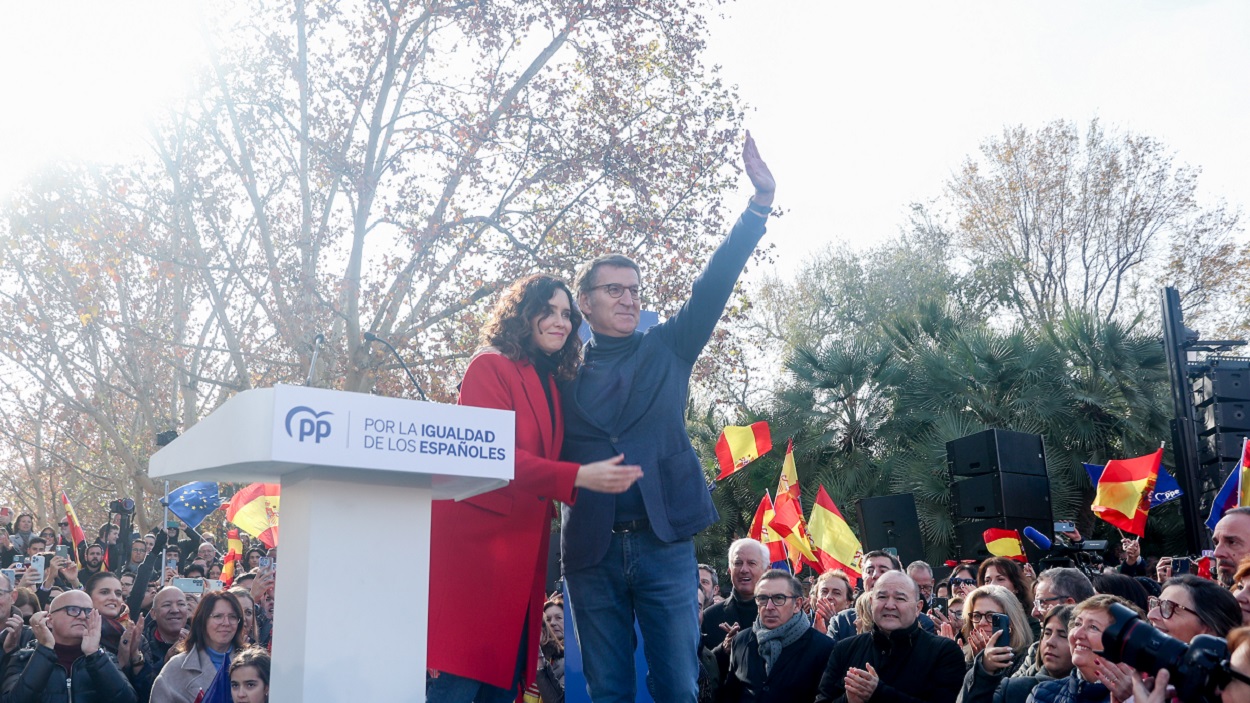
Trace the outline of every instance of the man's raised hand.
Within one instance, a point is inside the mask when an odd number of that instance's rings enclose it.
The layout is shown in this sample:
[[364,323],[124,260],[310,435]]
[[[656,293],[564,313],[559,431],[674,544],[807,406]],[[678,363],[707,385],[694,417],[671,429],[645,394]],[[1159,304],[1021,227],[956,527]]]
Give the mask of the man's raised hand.
[[761,158],[754,140],[748,129],[742,153],[744,170],[755,188],[756,192],[752,199],[756,204],[767,207],[772,206],[775,190],[775,180],[768,167]]

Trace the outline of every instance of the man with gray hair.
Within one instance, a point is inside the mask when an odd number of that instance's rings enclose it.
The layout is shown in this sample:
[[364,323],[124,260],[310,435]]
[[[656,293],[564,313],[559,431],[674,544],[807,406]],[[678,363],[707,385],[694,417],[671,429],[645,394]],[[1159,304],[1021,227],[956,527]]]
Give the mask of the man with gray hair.
[[[1047,613],[1055,607],[1063,605],[1073,605],[1095,595],[1095,590],[1089,578],[1077,568],[1061,567],[1042,571],[1038,576],[1034,588],[1034,600],[1031,614],[1040,621],[1044,621]],[[1014,677],[1037,676],[1043,670],[1039,655],[1041,639],[1030,645],[1022,664],[1009,676]]]
[[933,574],[932,567],[926,562],[918,560],[909,564],[906,569],[906,573],[914,580],[919,588],[922,604],[922,610],[927,611],[932,599],[934,583],[935,579]]
[[720,603],[709,606],[704,610],[701,628],[702,644],[716,655],[722,676],[727,671],[729,651],[728,643],[741,630],[750,629],[757,617],[758,611],[754,598],[756,585],[769,565],[768,549],[759,541],[744,537],[731,543],[728,554],[729,560],[728,573],[732,587],[731,596]]
[[764,573],[755,587],[754,601],[758,610],[758,617],[751,627],[734,636],[730,650],[728,672],[717,699],[723,703],[812,701],[816,694],[816,690],[834,643],[814,630],[808,617],[802,610],[803,587],[797,578],[784,570],[773,569]]
[[954,641],[924,631],[917,624],[920,608],[920,592],[914,580],[902,571],[890,571],[877,578],[871,596],[872,630],[838,642],[834,647],[820,683],[816,701],[845,701],[849,703],[866,703],[870,701],[927,701],[931,703],[954,703],[961,689],[965,671],[963,652]]

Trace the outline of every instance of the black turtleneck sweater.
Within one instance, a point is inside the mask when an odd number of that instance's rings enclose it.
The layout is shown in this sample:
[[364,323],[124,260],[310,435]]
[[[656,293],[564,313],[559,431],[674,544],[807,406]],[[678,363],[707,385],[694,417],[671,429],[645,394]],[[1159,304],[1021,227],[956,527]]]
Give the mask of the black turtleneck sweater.
[[870,662],[880,678],[871,700],[875,703],[955,703],[961,688],[965,671],[964,658],[959,646],[951,640],[925,632],[913,622],[909,627],[889,632],[876,629],[838,642],[830,656],[815,701],[843,703],[847,700],[844,683],[848,670],[853,667],[864,670]]
[[[617,337],[595,334],[586,347],[577,392],[577,400],[595,422],[604,427],[613,427],[623,409],[637,366],[634,355],[644,335],[640,330],[629,336]],[[627,491],[616,496],[614,522],[633,521],[647,516],[639,484],[635,482]]]

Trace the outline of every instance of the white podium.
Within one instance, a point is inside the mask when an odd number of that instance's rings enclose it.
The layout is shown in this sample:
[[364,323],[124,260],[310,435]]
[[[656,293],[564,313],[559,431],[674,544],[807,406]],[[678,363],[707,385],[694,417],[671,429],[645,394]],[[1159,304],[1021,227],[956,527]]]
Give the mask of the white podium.
[[280,535],[270,700],[276,703],[315,701],[424,701],[431,508],[432,499],[461,499],[505,485],[513,477],[515,420],[512,412],[424,402],[296,386],[242,391],[150,458],[149,476],[173,481],[281,482]]

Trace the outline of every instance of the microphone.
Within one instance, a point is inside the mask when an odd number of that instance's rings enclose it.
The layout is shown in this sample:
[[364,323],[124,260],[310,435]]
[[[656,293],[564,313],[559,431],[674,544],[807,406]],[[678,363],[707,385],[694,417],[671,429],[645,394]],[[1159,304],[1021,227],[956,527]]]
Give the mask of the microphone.
[[364,340],[370,343],[377,342],[383,344],[392,354],[406,373],[412,384],[419,393],[421,400],[428,401],[427,397],[414,375],[397,351],[388,341],[370,332],[365,332],[363,336]]
[[1042,551],[1050,551],[1053,545],[1051,540],[1034,528],[1030,526],[1023,527],[1023,536]]
[[313,381],[317,362],[321,346],[324,342],[325,338],[323,334],[319,333],[314,337],[313,344],[313,352],[308,373],[305,386],[311,386]]

